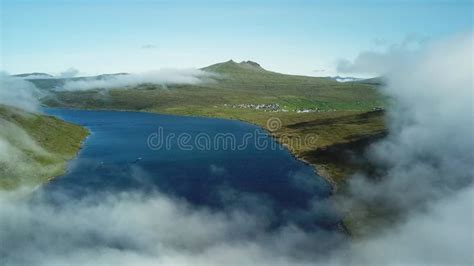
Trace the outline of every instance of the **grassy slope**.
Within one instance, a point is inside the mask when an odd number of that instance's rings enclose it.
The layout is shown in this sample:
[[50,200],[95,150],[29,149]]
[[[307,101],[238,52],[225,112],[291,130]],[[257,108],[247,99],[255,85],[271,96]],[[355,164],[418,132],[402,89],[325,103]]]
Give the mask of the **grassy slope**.
[[16,108],[0,105],[0,139],[6,140],[9,145],[7,151],[8,155],[0,161],[0,189],[10,189],[22,185],[33,186],[64,173],[66,162],[74,157],[80,148],[81,143],[88,134],[87,130],[79,126],[67,123],[52,117],[29,113]]
[[364,84],[342,83],[323,78],[286,75],[268,71],[256,66],[246,63],[236,63],[231,61],[210,66],[203,70],[219,73],[220,77],[217,82],[198,85],[184,85],[170,86],[167,90],[157,85],[143,85],[134,90],[111,90],[108,98],[96,91],[80,92],[65,92],[58,95],[61,102],[47,101],[52,105],[60,105],[95,108],[109,108],[143,110],[154,110],[184,113],[193,113],[198,109],[204,112],[206,108],[222,109],[223,104],[256,103],[278,103],[288,109],[303,108],[317,108],[324,110],[364,111],[383,104],[374,86]]

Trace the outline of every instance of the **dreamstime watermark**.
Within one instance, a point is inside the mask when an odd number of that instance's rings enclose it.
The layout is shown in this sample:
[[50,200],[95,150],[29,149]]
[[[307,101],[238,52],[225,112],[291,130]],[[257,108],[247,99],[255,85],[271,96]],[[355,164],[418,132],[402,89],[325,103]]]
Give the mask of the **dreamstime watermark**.
[[280,119],[275,117],[272,117],[268,119],[266,123],[267,130],[271,131],[269,132],[275,132],[282,128],[282,123]]
[[303,147],[316,147],[318,139],[318,135],[314,134],[295,134],[283,132],[281,133],[277,132],[282,128],[282,123],[279,118],[273,117],[267,120],[266,128],[271,135],[260,129],[256,129],[251,132],[242,133],[220,132],[214,134],[210,134],[206,132],[201,132],[192,134],[187,132],[179,133],[168,132],[162,127],[158,127],[157,131],[150,134],[147,139],[147,145],[152,150],[172,150],[176,149],[184,151],[217,151],[221,150],[228,151],[242,151],[253,147],[257,150],[265,150],[269,149],[274,150],[282,149],[286,146],[290,147],[294,149],[299,149]]

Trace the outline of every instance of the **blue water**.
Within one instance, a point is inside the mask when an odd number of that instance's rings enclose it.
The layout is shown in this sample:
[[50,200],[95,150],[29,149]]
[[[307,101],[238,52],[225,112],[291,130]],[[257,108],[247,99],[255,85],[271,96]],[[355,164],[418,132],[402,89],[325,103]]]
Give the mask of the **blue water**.
[[[157,191],[182,199],[195,206],[222,210],[240,208],[250,212],[267,212],[274,220],[275,226],[291,222],[306,228],[335,226],[338,221],[331,213],[329,205],[314,210],[314,202],[323,204],[331,192],[330,186],[320,177],[316,175],[311,167],[295,159],[284,149],[257,127],[243,122],[217,119],[186,117],[133,112],[93,111],[62,109],[45,109],[46,113],[88,128],[91,133],[77,157],[69,163],[68,172],[46,186],[47,193],[54,196],[56,192],[79,198],[104,193],[134,192],[149,193]],[[164,137],[171,135],[189,134],[194,140],[197,134],[208,134],[210,140],[220,133],[230,133],[234,135],[237,143],[244,143],[243,139],[246,134],[264,136],[263,140],[272,144],[264,149],[258,148],[254,139],[247,140],[248,144],[245,148],[233,149],[213,146],[209,149],[200,149],[184,150],[178,147],[177,143],[170,141],[170,148],[151,149],[148,144],[150,134],[156,134],[161,126]]]

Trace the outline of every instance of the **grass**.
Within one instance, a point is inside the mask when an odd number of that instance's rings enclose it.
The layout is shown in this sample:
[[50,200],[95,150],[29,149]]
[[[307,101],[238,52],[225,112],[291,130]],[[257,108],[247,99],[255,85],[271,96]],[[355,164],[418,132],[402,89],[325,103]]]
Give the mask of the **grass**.
[[383,104],[384,100],[378,93],[375,86],[366,84],[346,83],[340,83],[326,78],[322,78],[288,75],[267,71],[260,67],[245,63],[237,63],[230,61],[203,68],[203,70],[215,72],[219,75],[216,82],[210,82],[197,85],[175,85],[165,88],[159,85],[143,84],[132,89],[118,88],[105,93],[99,89],[85,92],[61,92],[45,100],[47,104],[55,106],[71,106],[85,108],[107,108],[137,110],[165,110],[179,107],[208,108],[216,106],[221,108],[224,104],[261,103],[277,103],[290,109],[305,108],[319,108],[324,111],[331,110],[360,111],[366,111]]
[[53,177],[63,174],[65,170],[67,161],[73,158],[79,150],[82,142],[88,134],[87,130],[79,126],[68,123],[52,117],[26,112],[19,109],[3,105],[0,105],[0,140],[4,140],[2,153],[6,154],[5,158],[0,158],[0,189],[12,189],[21,186],[35,186]]

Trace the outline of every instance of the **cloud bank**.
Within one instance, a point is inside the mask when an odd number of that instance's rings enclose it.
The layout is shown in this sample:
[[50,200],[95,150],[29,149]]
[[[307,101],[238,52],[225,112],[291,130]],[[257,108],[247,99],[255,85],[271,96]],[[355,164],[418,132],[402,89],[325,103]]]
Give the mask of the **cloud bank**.
[[41,165],[40,161],[49,159],[54,157],[45,150],[19,125],[14,121],[20,117],[25,121],[35,117],[30,113],[21,111],[20,109],[32,112],[38,112],[40,107],[38,99],[44,94],[31,83],[20,77],[13,77],[4,72],[0,72],[0,183],[7,186],[30,181],[55,171],[60,165],[50,163],[47,167]]
[[65,84],[56,89],[58,90],[71,91],[79,90],[78,91],[84,90],[99,89],[125,88],[143,84],[159,84],[163,85],[184,84],[197,84],[203,82],[207,82],[211,81],[215,78],[215,74],[196,69],[185,69],[181,70],[173,69],[163,69],[163,70],[144,72],[145,73],[129,74],[107,75],[99,76],[96,78],[85,78],[70,80],[66,80]]
[[376,41],[377,45],[382,47],[382,50],[364,51],[359,53],[353,61],[345,59],[340,59],[337,63],[336,69],[340,73],[345,73],[369,75],[381,75],[383,76],[392,74],[394,69],[401,66],[416,62],[420,49],[424,49],[427,42],[427,39],[423,37],[415,35],[409,35],[399,43],[391,44],[389,45],[387,41]]
[[472,265],[474,261],[473,249],[474,237],[472,226],[474,222],[473,214],[474,188],[470,186],[453,196],[428,204],[423,212],[417,211],[411,212],[409,218],[383,233],[374,236],[368,239],[361,239],[353,243],[351,252],[352,256],[351,261],[356,265]]
[[336,234],[324,231],[306,232],[294,225],[287,225],[271,232],[266,229],[271,221],[270,217],[250,213],[237,209],[229,209],[225,211],[214,211],[189,205],[185,202],[160,193],[156,192],[150,195],[135,193],[105,194],[98,196],[91,196],[82,200],[74,200],[65,195],[61,198],[67,201],[59,206],[47,203],[41,195],[37,195],[33,201],[6,193],[0,194],[0,239],[3,243],[0,247],[0,255],[6,265],[200,265],[244,264],[249,265],[304,265],[323,258],[320,252]]
[[15,77],[9,75],[5,72],[0,72],[0,104],[8,105],[24,109],[30,111],[37,111],[39,107],[38,99],[42,94],[32,83],[25,80],[21,78]]
[[[394,197],[391,202],[405,208],[417,201],[430,198],[472,183],[474,172],[472,164],[474,160],[473,115],[474,100],[473,95],[473,37],[471,33],[430,45],[426,50],[419,51],[415,56],[406,62],[402,56],[396,63],[393,63],[389,73],[386,77],[388,84],[383,90],[392,100],[388,123],[390,133],[388,138],[372,147],[369,154],[374,161],[388,170],[385,176],[387,181],[375,186],[386,186],[382,189],[376,189],[372,193],[387,191],[405,192],[403,194],[389,193],[385,197]],[[368,184],[362,184],[369,190],[375,189]]]
[[[380,260],[384,264],[408,263],[421,264],[433,263],[470,265],[474,264],[474,258],[470,250],[474,249],[473,234],[473,190],[474,167],[473,73],[474,37],[470,31],[441,41],[427,44],[423,49],[388,51],[383,54],[378,54],[376,59],[363,62],[362,58],[373,59],[366,56],[368,52],[363,53],[348,65],[356,71],[371,71],[378,68],[385,75],[388,85],[381,90],[392,99],[388,113],[389,137],[372,146],[368,152],[369,159],[382,170],[377,181],[368,177],[359,175],[351,179],[350,196],[345,199],[345,204],[353,205],[362,204],[377,208],[387,208],[396,217],[391,217],[396,225],[394,229],[361,244],[363,250],[373,250],[368,258]],[[384,256],[376,256],[380,252]]]

